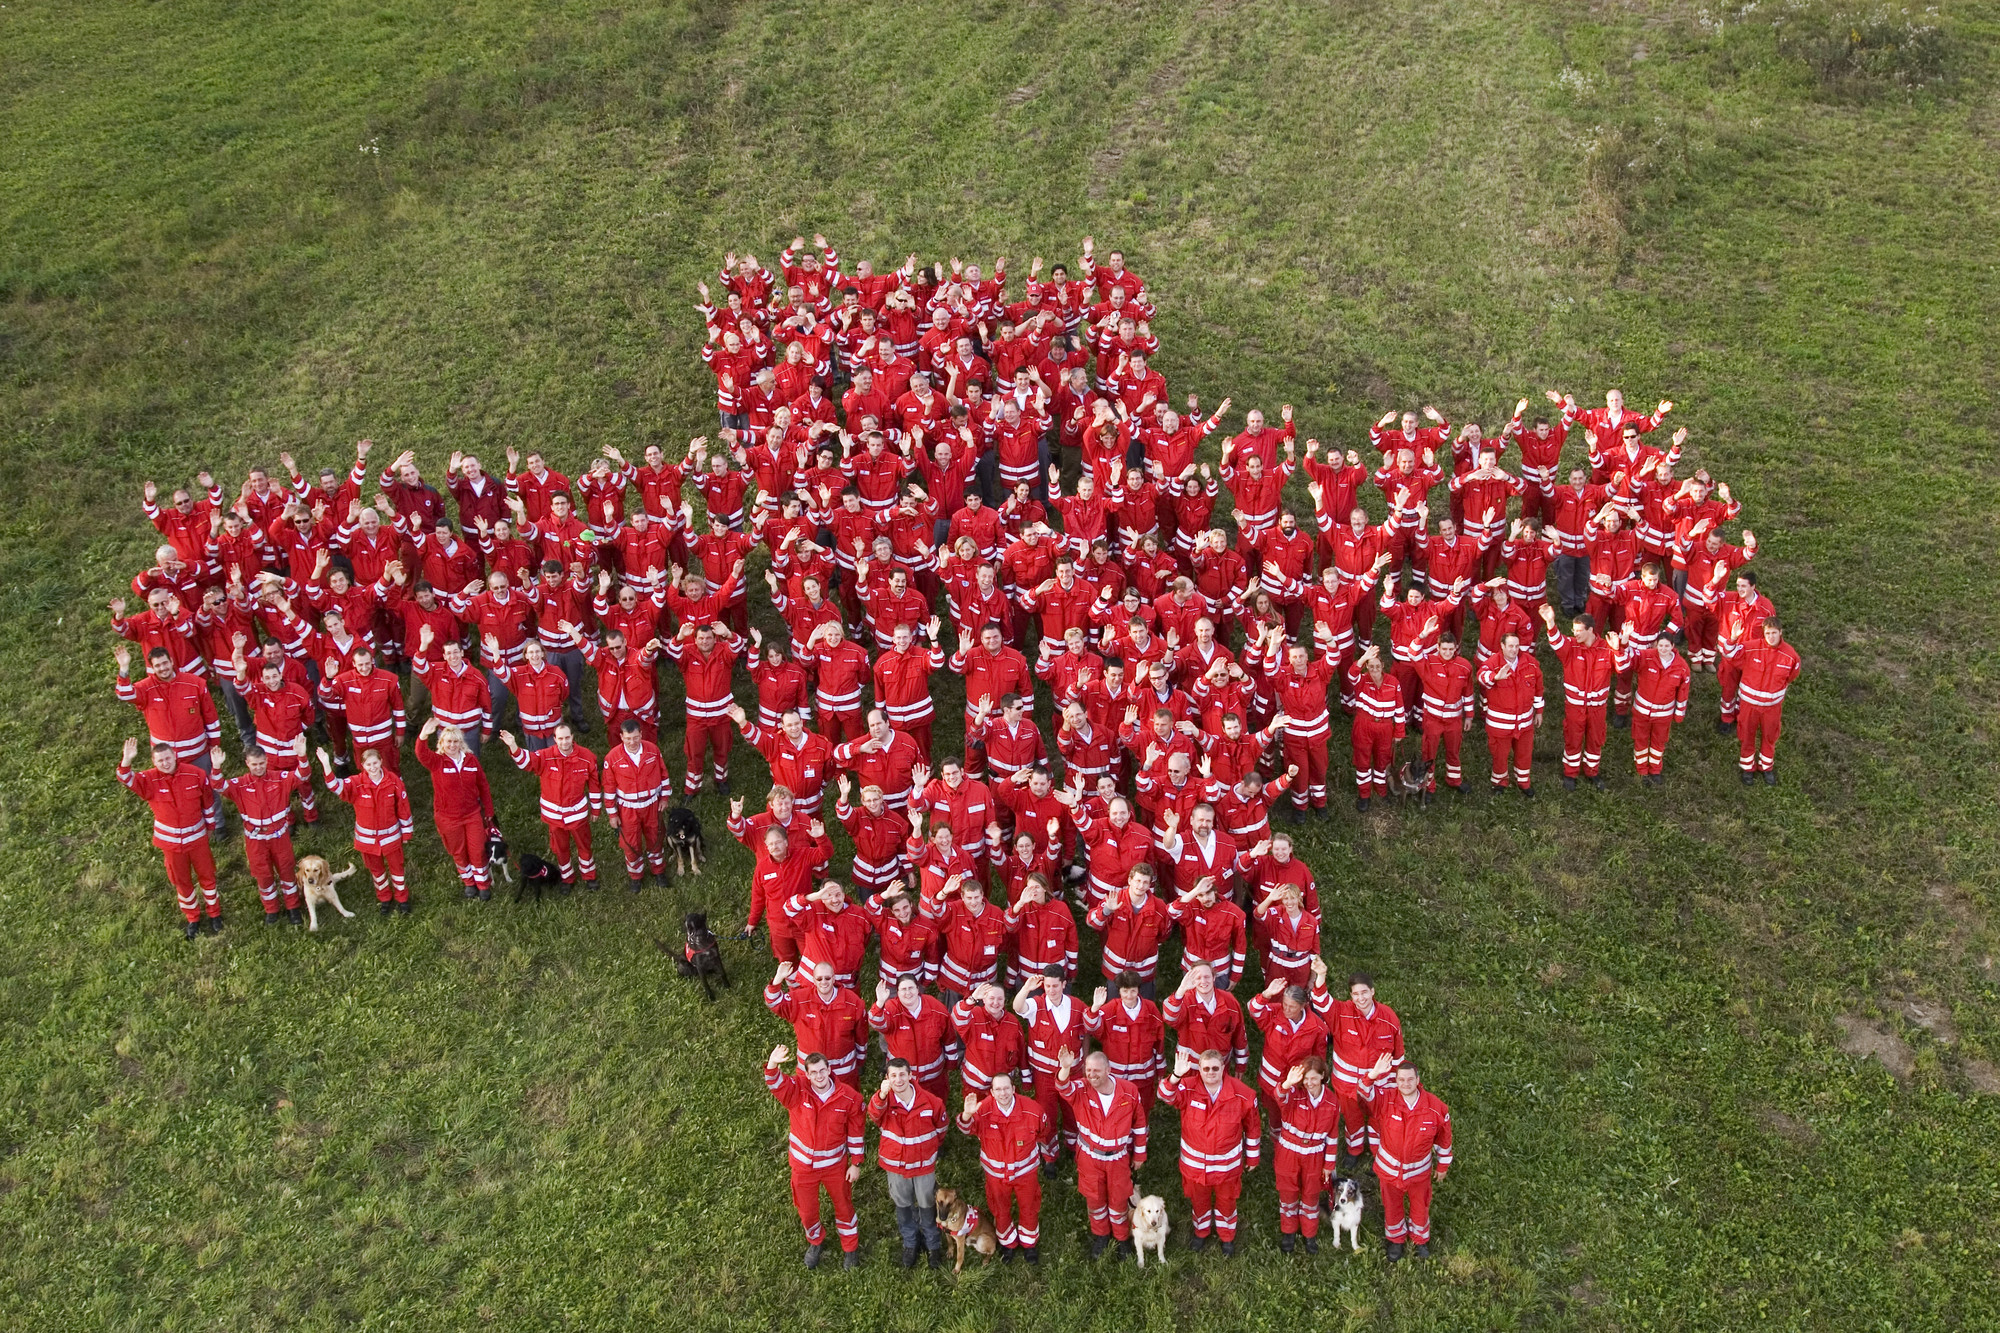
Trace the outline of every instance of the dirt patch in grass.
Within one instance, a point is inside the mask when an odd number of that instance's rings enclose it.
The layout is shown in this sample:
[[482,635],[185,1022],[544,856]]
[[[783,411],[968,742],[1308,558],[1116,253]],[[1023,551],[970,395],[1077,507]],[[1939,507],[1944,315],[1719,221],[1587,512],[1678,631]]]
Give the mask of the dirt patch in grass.
[[532,1120],[549,1128],[559,1129],[567,1125],[568,1117],[569,1090],[566,1084],[547,1082],[531,1086],[523,1098],[524,1113]]
[[1915,1058],[1909,1045],[1884,1024],[1854,1015],[1841,1015],[1835,1020],[1842,1033],[1842,1048],[1850,1054],[1863,1059],[1872,1057],[1878,1060],[1899,1080],[1907,1079],[1914,1070]]
[[1816,1145],[1819,1141],[1819,1134],[1813,1127],[1775,1108],[1766,1108],[1759,1113],[1759,1117],[1766,1126],[1785,1139],[1798,1145],[1808,1147]]

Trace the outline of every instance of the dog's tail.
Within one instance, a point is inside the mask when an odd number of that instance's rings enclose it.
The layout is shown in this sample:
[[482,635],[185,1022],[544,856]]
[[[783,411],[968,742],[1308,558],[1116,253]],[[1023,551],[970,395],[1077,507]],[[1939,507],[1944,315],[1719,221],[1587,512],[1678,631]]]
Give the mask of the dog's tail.
[[329,876],[329,884],[335,884],[353,875],[357,872],[355,865],[350,861],[346,868]]

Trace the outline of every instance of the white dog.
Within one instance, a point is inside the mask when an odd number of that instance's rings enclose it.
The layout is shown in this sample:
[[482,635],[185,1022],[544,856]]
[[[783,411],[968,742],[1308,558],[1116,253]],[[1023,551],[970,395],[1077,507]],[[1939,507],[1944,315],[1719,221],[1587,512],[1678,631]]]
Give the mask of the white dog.
[[353,875],[356,867],[351,863],[341,872],[332,872],[329,863],[320,856],[307,856],[299,859],[296,871],[297,880],[309,918],[309,931],[316,932],[319,927],[317,907],[322,904],[328,905],[344,917],[352,918],[354,913],[345,908],[338,895],[336,887],[338,882]]
[[1132,1203],[1131,1222],[1134,1246],[1139,1267],[1143,1268],[1146,1262],[1145,1255],[1149,1247],[1153,1249],[1160,1264],[1165,1265],[1164,1249],[1170,1229],[1168,1211],[1163,1199],[1157,1195],[1140,1196],[1135,1188]]
[[1359,1252],[1358,1232],[1363,1210],[1363,1201],[1359,1184],[1353,1178],[1337,1177],[1330,1199],[1332,1245],[1337,1250],[1343,1228],[1349,1233],[1352,1251]]

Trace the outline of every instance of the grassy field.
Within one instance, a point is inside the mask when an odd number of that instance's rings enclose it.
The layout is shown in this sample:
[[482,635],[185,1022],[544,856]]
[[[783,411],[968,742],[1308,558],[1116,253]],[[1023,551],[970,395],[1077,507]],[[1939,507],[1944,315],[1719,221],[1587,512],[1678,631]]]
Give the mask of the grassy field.
[[[1995,709],[2000,153],[1993,3],[1945,3],[1928,44],[1845,60],[1866,25],[1828,8],[1628,2],[776,5],[46,3],[0,8],[0,467],[0,907],[0,1321],[14,1328],[868,1327],[889,1329],[1994,1327],[2000,1240]],[[713,426],[692,286],[728,248],[776,249],[822,229],[850,256],[1070,257],[1089,231],[1155,284],[1170,385],[1246,406],[1295,402],[1306,433],[1352,445],[1383,409],[1426,403],[1487,423],[1544,386],[1678,399],[1694,458],[1734,484],[1768,553],[1757,563],[1808,669],[1789,706],[1780,788],[1741,790],[1704,680],[1660,794],[1641,792],[1613,738],[1611,791],[1357,819],[1345,805],[1310,838],[1335,969],[1372,968],[1456,1122],[1459,1164],[1439,1193],[1442,1261],[1387,1271],[1375,1253],[1291,1263],[1278,1253],[1268,1174],[1247,1192],[1248,1252],[1136,1273],[1091,1267],[1074,1192],[1052,1190],[1042,1270],[904,1278],[878,1173],[862,1187],[866,1273],[803,1273],[781,1165],[784,1124],[754,1070],[781,1031],[755,1000],[765,958],[734,944],[735,993],[704,1005],[660,952],[687,906],[740,907],[747,861],[732,845],[694,886],[532,908],[462,906],[425,820],[413,920],[263,933],[238,850],[223,862],[231,935],[184,945],[140,808],[110,776],[133,714],[113,699],[104,603],[147,558],[139,482],[341,455],[363,434],[439,469],[450,449],[538,444],[559,464]],[[503,778],[502,809],[518,843],[537,841],[528,786]],[[944,1177],[970,1184],[976,1155],[956,1144]],[[304,843],[344,856],[344,818]],[[1167,1152],[1145,1182],[1179,1204]]]

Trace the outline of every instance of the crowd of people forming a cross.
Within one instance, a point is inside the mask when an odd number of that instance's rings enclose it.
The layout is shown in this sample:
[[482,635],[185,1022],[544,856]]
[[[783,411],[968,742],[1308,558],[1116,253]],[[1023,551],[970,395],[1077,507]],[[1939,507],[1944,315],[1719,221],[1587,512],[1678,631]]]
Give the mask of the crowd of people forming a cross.
[[[1760,548],[1729,488],[1701,468],[1678,476],[1686,429],[1659,441],[1673,402],[1635,413],[1614,388],[1596,408],[1551,389],[1540,416],[1523,397],[1494,434],[1426,408],[1383,415],[1351,449],[1299,439],[1291,405],[1269,416],[1169,395],[1151,293],[1118,252],[1030,269],[1013,293],[1005,262],[845,266],[823,237],[799,238],[769,267],[734,253],[699,291],[719,423],[679,455],[606,446],[574,477],[509,446],[504,475],[454,451],[440,493],[407,450],[382,465],[369,440],[318,474],[253,467],[232,495],[209,474],[142,500],[161,544],[112,611],[118,694],[144,716],[153,766],[128,739],[117,777],[147,803],[189,938],[223,929],[214,855],[234,806],[266,923],[301,920],[293,831],[323,818],[320,786],[345,806],[382,915],[412,911],[406,850],[417,837],[403,748],[427,771],[433,824],[468,899],[492,897],[490,743],[533,781],[561,889],[599,889],[593,829],[609,824],[632,892],[667,877],[667,816],[712,785],[754,863],[742,931],[764,933],[779,967],[764,997],[794,1038],[771,1053],[764,1079],[789,1116],[788,1159],[811,1267],[823,1254],[822,1189],[848,1266],[859,1261],[854,1193],[872,1120],[908,1267],[985,1227],[1003,1257],[1039,1261],[1040,1183],[1068,1153],[1089,1209],[1092,1255],[1129,1253],[1154,1104],[1174,1107],[1193,1246],[1234,1253],[1242,1179],[1272,1147],[1282,1249],[1316,1251],[1322,1198],[1368,1162],[1380,1191],[1388,1258],[1428,1254],[1430,1185],[1451,1166],[1450,1115],[1407,1058],[1399,1019],[1361,973],[1336,994],[1320,951],[1318,887],[1287,830],[1329,814],[1329,752],[1336,715],[1348,724],[1357,812],[1397,792],[1413,813],[1476,788],[1533,797],[1533,747],[1550,694],[1538,637],[1561,678],[1561,784],[1607,786],[1606,736],[1629,731],[1637,781],[1656,788],[1697,674],[1717,677],[1717,729],[1738,735],[1740,781],[1772,783],[1785,692],[1801,666],[1749,564]],[[977,1139],[986,1206],[937,1207],[936,1165],[951,1128]],[[740,734],[769,769],[761,812],[730,792],[730,756]],[[938,679],[963,684],[963,747],[933,745]],[[678,794],[661,714],[677,688],[685,708]],[[1481,722],[1490,780],[1465,774],[1460,743]],[[1089,1003],[1077,978],[1086,930],[1101,963]],[[872,1033],[885,1058],[879,1087],[860,1093]],[[243,772],[230,776],[223,714],[241,742]],[[1163,950],[1179,964],[1176,989],[1159,999]],[[873,1003],[855,989],[873,952]]]

